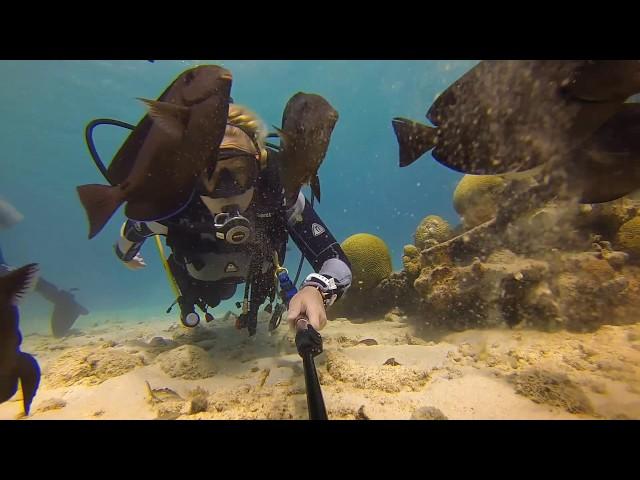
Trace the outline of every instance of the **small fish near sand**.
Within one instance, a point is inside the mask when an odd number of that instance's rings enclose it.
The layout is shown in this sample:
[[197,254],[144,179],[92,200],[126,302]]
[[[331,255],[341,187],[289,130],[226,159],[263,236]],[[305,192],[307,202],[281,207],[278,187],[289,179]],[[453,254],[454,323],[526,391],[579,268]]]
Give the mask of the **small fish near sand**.
[[146,386],[149,397],[153,403],[161,403],[167,401],[183,401],[184,399],[178,394],[174,391],[168,388],[152,389],[148,381],[145,381]]

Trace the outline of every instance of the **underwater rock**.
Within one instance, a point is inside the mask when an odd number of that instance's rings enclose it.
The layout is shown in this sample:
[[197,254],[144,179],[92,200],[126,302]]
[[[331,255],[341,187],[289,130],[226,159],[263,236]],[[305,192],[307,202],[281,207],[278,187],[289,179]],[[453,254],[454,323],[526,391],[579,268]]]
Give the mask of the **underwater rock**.
[[612,315],[614,307],[628,300],[627,279],[616,272],[606,260],[597,258],[585,252],[580,254],[567,254],[562,256],[560,261],[554,268],[556,272],[553,289],[556,295],[561,314],[568,329],[579,331],[590,331],[605,323],[615,323],[619,321]]
[[360,406],[360,407],[356,413],[355,418],[357,420],[370,420],[370,417],[366,414],[364,405]]
[[513,281],[524,284],[534,283],[542,278],[549,269],[546,262],[512,256],[508,262],[481,262],[478,258],[470,265],[462,267],[444,266],[423,269],[420,276],[414,283],[414,287],[424,300],[426,313],[438,323],[457,329],[487,325],[498,325],[505,319],[500,314],[500,305],[504,298],[505,284]]
[[41,413],[52,410],[58,410],[64,408],[66,405],[66,401],[62,399],[58,398],[53,398],[44,401],[40,403],[34,413]]
[[86,385],[97,385],[110,378],[122,375],[133,369],[143,365],[142,360],[135,356],[113,349],[95,349],[84,347],[68,350],[50,364],[45,373],[46,382],[50,388],[79,384]]
[[397,314],[390,312],[384,316],[384,320],[390,322],[399,322],[401,321],[401,317]]
[[417,409],[412,413],[411,420],[448,420],[448,417],[442,413],[439,409],[431,406],[425,406]]
[[326,351],[327,357],[326,368],[330,376],[339,381],[347,383],[356,388],[368,390],[379,390],[390,393],[399,392],[405,389],[416,391],[423,387],[429,381],[429,371],[401,366],[393,367],[389,366],[373,367],[362,365],[351,359],[343,353],[335,351]]
[[181,325],[173,331],[172,336],[173,340],[181,344],[193,344],[198,342],[215,338],[217,335],[213,329],[201,324],[193,328],[187,327]]
[[510,382],[514,384],[516,393],[524,396],[535,402],[549,405],[561,408],[571,413],[593,414],[594,412],[592,405],[582,390],[569,379],[565,374],[549,372],[537,369],[531,369],[524,372],[513,373],[509,378]]
[[197,388],[189,392],[188,396],[190,397],[189,406],[189,414],[191,415],[207,411],[209,403],[208,399],[209,393],[208,391],[198,386]]
[[204,340],[196,343],[195,345],[205,350],[209,350],[213,348],[216,344],[217,343],[215,339],[211,339],[207,340]]
[[451,237],[453,233],[451,227],[448,222],[441,217],[436,215],[429,215],[422,220],[415,231],[414,238],[414,244],[418,250],[422,250],[438,244],[447,240]]
[[475,258],[470,264],[462,266],[448,265],[423,268],[420,275],[414,282],[414,287],[422,300],[421,316],[431,324],[445,326],[455,330],[499,325],[503,322],[510,326],[523,325],[550,330],[561,328],[576,331],[590,331],[605,323],[629,323],[629,310],[640,302],[633,303],[636,293],[640,292],[640,279],[638,273],[625,265],[626,259],[625,253],[612,251],[609,242],[596,243],[592,252],[570,253],[553,250],[544,253],[542,259],[524,257],[506,249],[499,249],[490,254],[485,261]]
[[148,346],[152,348],[161,348],[165,347],[174,346],[176,342],[169,340],[162,337],[154,337],[148,342]]
[[603,235],[609,238],[613,238],[623,224],[628,222],[640,214],[640,200],[627,197],[624,197],[610,202],[591,205],[591,211],[588,219],[590,228],[595,232]]
[[419,306],[419,297],[413,288],[412,283],[405,272],[393,272],[379,283],[373,290],[363,291],[350,288],[341,299],[326,311],[330,319],[348,318],[352,321],[358,318],[366,320],[371,319],[378,319],[394,308],[398,307],[409,312],[413,311]]
[[378,311],[387,312],[394,308],[399,308],[410,311],[415,306],[418,299],[412,286],[413,282],[405,272],[393,272],[386,278],[381,281],[371,292],[369,303],[376,306]]
[[161,354],[157,356],[154,363],[158,363],[163,371],[172,377],[179,377],[192,380],[211,377],[216,373],[216,369],[206,351],[201,348],[191,345],[184,345],[182,346]]

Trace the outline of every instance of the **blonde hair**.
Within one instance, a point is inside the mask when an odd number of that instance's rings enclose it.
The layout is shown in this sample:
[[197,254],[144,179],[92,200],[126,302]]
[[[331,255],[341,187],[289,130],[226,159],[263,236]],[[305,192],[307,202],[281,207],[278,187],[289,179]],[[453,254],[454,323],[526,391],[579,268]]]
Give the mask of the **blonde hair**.
[[240,145],[243,143],[238,136],[238,129],[251,139],[253,152],[257,155],[261,169],[266,168],[267,152],[265,148],[265,143],[268,131],[264,123],[257,114],[244,106],[236,104],[230,104],[227,122],[227,129],[221,145],[228,145],[245,150],[247,146]]

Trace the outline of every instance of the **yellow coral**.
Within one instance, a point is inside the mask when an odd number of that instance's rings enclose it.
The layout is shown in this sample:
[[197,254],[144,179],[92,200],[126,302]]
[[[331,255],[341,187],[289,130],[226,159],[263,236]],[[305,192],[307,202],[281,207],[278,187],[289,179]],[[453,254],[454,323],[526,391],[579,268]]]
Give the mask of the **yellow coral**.
[[504,187],[505,182],[503,178],[499,176],[487,175],[465,175],[458,184],[454,192],[453,199],[454,208],[463,218],[465,227],[470,228],[478,225],[494,217],[497,211],[498,204],[497,199],[498,195]]
[[617,235],[617,242],[623,249],[634,255],[640,256],[640,216],[638,216],[623,224],[620,228]]
[[420,253],[418,249],[413,245],[405,245],[404,248],[402,260],[404,269],[408,276],[412,278],[417,277],[420,273],[421,268]]
[[360,233],[348,237],[341,245],[351,264],[353,276],[353,286],[358,289],[367,290],[375,287],[382,280],[390,275],[392,271],[392,266],[389,248],[383,240],[376,236],[364,233]]
[[431,247],[447,240],[452,236],[452,230],[448,222],[441,217],[436,215],[429,215],[423,219],[417,228],[414,237],[416,247],[422,250],[422,249]]

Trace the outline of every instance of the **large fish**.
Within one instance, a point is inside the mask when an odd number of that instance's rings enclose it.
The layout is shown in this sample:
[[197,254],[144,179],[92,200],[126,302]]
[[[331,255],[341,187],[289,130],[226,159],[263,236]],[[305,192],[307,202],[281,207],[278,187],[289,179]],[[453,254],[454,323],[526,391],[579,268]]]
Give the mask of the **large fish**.
[[575,150],[566,162],[561,163],[568,187],[574,191],[582,203],[598,203],[611,201],[624,196],[640,188],[640,104],[627,103],[621,112],[612,117],[587,140]]
[[157,100],[142,100],[149,108],[148,115],[143,118],[115,156],[108,170],[108,178],[113,186],[97,185],[84,185],[77,188],[80,199],[87,213],[90,226],[89,238],[93,238],[105,225],[121,204],[127,202],[125,213],[128,218],[139,221],[150,221],[168,217],[183,208],[191,198],[197,178],[210,166],[215,165],[220,143],[224,135],[228,112],[232,75],[227,69],[213,65],[206,65],[190,69],[182,73]]
[[36,280],[38,268],[36,264],[29,264],[13,271],[0,278],[0,403],[8,400],[16,393],[19,380],[22,387],[24,412],[28,415],[31,403],[34,397],[40,382],[40,368],[34,357],[20,350],[22,336],[19,327],[19,312],[16,305],[18,301]]
[[279,161],[281,179],[285,192],[285,196],[289,201],[295,198],[303,185],[310,184],[314,196],[319,200],[321,195],[318,171],[327,152],[332,132],[339,117],[338,112],[320,95],[297,92],[288,102],[283,113],[282,128],[276,128],[281,139],[281,153]]
[[428,111],[427,117],[436,128],[403,118],[393,118],[393,126],[400,146],[400,167],[407,166],[430,150],[437,161],[459,172],[471,174],[499,174],[529,170],[540,165],[555,156],[565,156],[587,139],[609,119],[622,110],[625,99],[640,91],[640,62],[636,61],[482,61],[442,93]]

